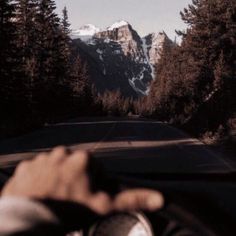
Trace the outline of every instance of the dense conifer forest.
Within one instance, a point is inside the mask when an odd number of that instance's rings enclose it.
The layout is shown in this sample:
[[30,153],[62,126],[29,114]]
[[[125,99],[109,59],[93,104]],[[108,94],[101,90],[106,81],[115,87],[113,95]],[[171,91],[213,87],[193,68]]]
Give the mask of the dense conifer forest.
[[[10,134],[15,132],[19,132],[36,127],[48,122],[55,122],[59,120],[79,115],[89,115],[92,111],[93,106],[92,89],[87,73],[86,65],[78,58],[72,59],[73,51],[70,36],[70,26],[66,7],[63,11],[61,20],[55,12],[56,6],[54,0],[0,0],[0,86],[1,130]],[[89,106],[92,110],[87,110]]]
[[219,136],[226,137],[235,141],[236,117],[236,0],[193,0],[193,3],[181,12],[182,19],[187,25],[187,30],[183,32],[177,32],[182,38],[182,43],[171,48],[165,47],[156,71],[156,78],[151,85],[151,89],[149,96],[139,101],[136,108],[139,113],[160,119],[185,128],[196,135],[205,135],[214,137]]

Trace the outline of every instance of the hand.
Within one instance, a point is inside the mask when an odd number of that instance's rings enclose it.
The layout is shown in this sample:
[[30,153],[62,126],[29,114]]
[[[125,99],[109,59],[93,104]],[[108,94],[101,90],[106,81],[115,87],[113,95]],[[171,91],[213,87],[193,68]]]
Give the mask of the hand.
[[160,209],[164,203],[163,196],[158,192],[145,189],[139,189],[123,191],[112,198],[105,192],[101,192],[93,193],[90,188],[90,184],[87,169],[89,159],[89,155],[85,152],[77,151],[69,155],[63,147],[59,147],[54,149],[51,153],[42,153],[32,160],[22,162],[17,168],[13,177],[9,181],[3,189],[2,196],[7,196],[22,197],[42,200],[49,199],[63,201],[68,201],[80,204],[90,209],[96,213],[101,215],[105,215],[115,211],[126,211],[141,210],[154,211]]

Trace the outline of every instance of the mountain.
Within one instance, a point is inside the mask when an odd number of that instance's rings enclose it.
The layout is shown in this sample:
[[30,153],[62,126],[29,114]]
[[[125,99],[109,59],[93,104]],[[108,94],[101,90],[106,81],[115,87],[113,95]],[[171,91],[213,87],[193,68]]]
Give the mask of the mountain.
[[164,44],[172,45],[173,46],[174,44],[168,37],[165,32],[160,32],[158,33],[153,33],[149,34],[142,39],[143,43],[144,50],[147,55],[149,62],[152,67],[155,67],[160,59]]
[[100,31],[100,29],[95,26],[91,24],[87,24],[83,26],[77,30],[73,30],[72,33],[71,38],[74,39],[80,38],[82,40],[86,42],[87,41],[93,37],[94,35]]
[[73,43],[76,49],[76,53],[79,53],[83,59],[87,61],[89,68],[90,76],[98,91],[102,93],[106,90],[115,90],[119,89],[122,94],[127,97],[135,97],[147,95],[149,91],[149,84],[154,78],[155,67],[159,60],[164,43],[174,44],[173,43],[164,32],[150,34],[142,38],[139,35],[127,21],[118,21],[103,31],[94,26],[89,24],[82,27],[78,31],[73,31],[72,35]]

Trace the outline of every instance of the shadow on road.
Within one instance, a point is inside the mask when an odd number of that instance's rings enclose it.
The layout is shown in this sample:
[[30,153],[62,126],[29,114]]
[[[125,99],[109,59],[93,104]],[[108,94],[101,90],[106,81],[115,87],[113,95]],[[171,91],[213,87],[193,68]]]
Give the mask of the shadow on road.
[[0,168],[4,166],[9,166],[11,171],[18,162],[22,160],[34,157],[37,152],[44,151],[50,151],[52,147],[63,145],[67,146],[73,149],[83,149],[91,151],[95,157],[99,157],[107,170],[115,172],[120,171],[132,173],[140,173],[147,172],[152,173],[170,172],[168,173],[222,172],[232,170],[231,164],[212,151],[205,145],[197,140],[191,138],[179,130],[159,122],[138,120],[131,120],[113,121],[107,120],[105,121],[91,121],[81,122],[75,121],[49,126],[39,131],[17,138],[0,142]]
[[33,152],[40,150],[48,149],[62,145],[68,146],[86,143],[105,141],[121,141],[125,142],[140,141],[160,141],[183,140],[187,138],[185,136],[167,129],[164,125],[158,122],[132,121],[122,121],[118,123],[113,121],[101,121],[99,122],[73,122],[46,127],[41,130],[21,137],[0,142],[0,155]]

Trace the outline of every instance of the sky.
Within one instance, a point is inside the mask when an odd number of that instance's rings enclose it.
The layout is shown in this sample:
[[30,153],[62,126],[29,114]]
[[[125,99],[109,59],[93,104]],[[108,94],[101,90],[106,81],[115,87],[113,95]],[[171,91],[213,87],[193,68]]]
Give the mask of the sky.
[[186,28],[186,26],[182,21],[179,13],[193,1],[191,0],[56,0],[58,14],[61,13],[62,8],[66,6],[68,10],[70,23],[72,29],[77,29],[86,24],[92,24],[102,29],[104,29],[119,20],[123,20],[128,21],[141,36],[147,35],[148,33],[157,32],[164,30],[171,39],[175,40],[175,30],[182,30]]

